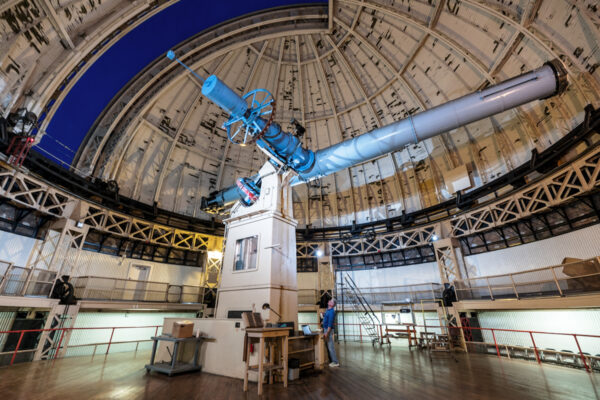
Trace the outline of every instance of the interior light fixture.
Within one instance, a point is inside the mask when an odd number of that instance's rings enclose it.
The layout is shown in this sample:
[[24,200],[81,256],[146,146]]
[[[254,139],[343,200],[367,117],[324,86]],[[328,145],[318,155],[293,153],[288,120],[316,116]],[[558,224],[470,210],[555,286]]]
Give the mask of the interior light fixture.
[[281,315],[271,308],[269,303],[265,303],[262,305],[262,309],[265,310],[269,309],[270,310],[275,314],[278,316],[279,320],[281,320]]
[[208,258],[211,259],[221,259],[222,257],[222,252],[217,250],[212,250],[214,251],[208,251]]

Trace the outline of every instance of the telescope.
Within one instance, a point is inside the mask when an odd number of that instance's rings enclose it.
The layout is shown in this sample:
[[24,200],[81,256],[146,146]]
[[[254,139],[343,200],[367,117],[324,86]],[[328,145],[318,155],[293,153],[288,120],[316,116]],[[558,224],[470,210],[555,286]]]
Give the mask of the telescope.
[[[242,96],[237,94],[216,76],[212,75],[205,80],[176,57],[173,51],[168,51],[167,57],[180,63],[203,83],[202,94],[229,114],[229,118],[224,124],[228,138],[232,143],[243,146],[255,144],[269,157],[269,161],[282,173],[291,170],[296,174],[291,180],[291,185],[296,185],[326,176],[344,169],[401,149],[406,145],[413,144],[535,100],[544,99],[564,92],[568,86],[566,69],[557,58],[534,70],[419,113],[411,115],[406,118],[314,152],[303,147],[299,135],[286,132],[273,120],[276,109],[276,102],[271,93],[264,89],[255,89]],[[202,199],[202,210],[218,214],[239,200],[244,206],[252,206],[260,196],[261,180],[259,174],[251,177],[239,177],[233,186],[214,192]],[[303,128],[296,123],[296,129]]]

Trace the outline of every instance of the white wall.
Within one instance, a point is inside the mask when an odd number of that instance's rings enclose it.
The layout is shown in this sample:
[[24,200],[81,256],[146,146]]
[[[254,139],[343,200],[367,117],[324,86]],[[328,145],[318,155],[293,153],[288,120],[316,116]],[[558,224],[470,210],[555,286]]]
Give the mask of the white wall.
[[176,285],[186,284],[187,285],[197,286],[201,284],[202,274],[202,268],[177,265],[165,264],[143,260],[128,259],[100,253],[86,251],[82,251],[78,262],[79,268],[72,276],[96,276],[127,279],[130,265],[146,265],[151,267],[149,281],[166,282]]
[[[179,285],[183,284],[196,286],[201,284],[202,274],[201,268],[161,263],[123,258],[105,254],[87,251],[82,251],[79,260],[77,269],[71,272],[71,276],[83,276],[87,275],[116,278],[128,278],[128,272],[130,265],[147,265],[151,267],[149,280]],[[0,231],[0,260],[11,262],[18,266],[25,267],[32,249],[38,240],[31,238],[14,234],[8,232]],[[73,254],[68,254],[67,258],[72,260]]]
[[18,266],[24,267],[26,264],[30,253],[36,241],[36,239],[14,234],[8,232],[0,231],[0,260],[10,262]]
[[[343,274],[349,274],[356,283],[358,287],[374,287],[397,286],[435,282],[440,282],[439,270],[436,262],[398,267],[352,271],[344,271]],[[338,272],[337,278],[339,283],[340,276]]]
[[600,225],[593,226],[548,239],[510,248],[465,257],[465,263],[470,277],[503,274],[519,271],[556,265],[560,264],[565,257],[571,257],[583,259],[600,256]]
[[[480,326],[484,328],[498,328],[518,330],[525,330],[545,332],[596,335],[600,335],[600,309],[577,309],[573,310],[537,310],[515,311],[488,311],[478,313]],[[577,345],[573,336],[534,334],[534,339],[538,347],[559,350],[567,350],[578,352]],[[498,343],[517,345],[527,347],[534,346],[528,333],[500,332],[495,332]],[[577,337],[583,352],[587,352],[593,355],[600,353],[600,337]],[[493,338],[490,331],[484,331],[483,335],[486,342],[493,343]]]
[[[151,337],[157,333],[160,335],[162,331],[161,327],[157,329],[150,326],[162,326],[165,317],[174,317],[182,319],[190,319],[197,315],[193,312],[151,312],[108,311],[104,312],[79,312],[74,325],[75,328],[88,328],[123,327],[115,330],[112,338],[112,342],[128,342],[138,340],[144,340],[138,345],[138,350],[149,350],[152,346]],[[74,330],[69,342],[69,347],[67,351],[67,356],[73,356],[90,355],[94,353],[94,346],[80,346],[92,343],[105,343],[109,342],[113,329],[91,329],[89,330]],[[110,346],[110,353],[133,351],[137,348],[135,343],[115,343]],[[105,354],[108,346],[106,344],[97,346],[96,355]],[[149,328],[128,328],[124,327],[149,327]]]

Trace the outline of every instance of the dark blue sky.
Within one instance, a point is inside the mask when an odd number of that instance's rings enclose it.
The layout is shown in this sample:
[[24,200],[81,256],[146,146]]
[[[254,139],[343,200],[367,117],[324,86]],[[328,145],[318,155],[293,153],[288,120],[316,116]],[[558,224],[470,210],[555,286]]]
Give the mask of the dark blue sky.
[[80,144],[98,116],[122,87],[147,65],[157,58],[162,56],[172,47],[194,35],[210,27],[245,14],[274,7],[304,3],[323,3],[323,0],[234,0],[214,2],[195,0],[181,0],[143,23],[126,35],[101,56],[83,75],[68,94],[48,126],[39,147],[67,163],[71,163]]

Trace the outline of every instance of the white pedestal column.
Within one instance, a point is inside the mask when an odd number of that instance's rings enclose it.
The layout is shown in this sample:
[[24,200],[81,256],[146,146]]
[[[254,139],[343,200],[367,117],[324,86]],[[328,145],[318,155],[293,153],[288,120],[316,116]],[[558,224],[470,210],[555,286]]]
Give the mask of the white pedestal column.
[[[226,241],[216,313],[218,319],[227,318],[231,311],[255,311],[263,313],[263,319],[267,319],[271,322],[290,321],[297,323],[297,291],[296,246],[295,230],[297,223],[292,216],[291,188],[287,183],[287,176],[277,174],[273,166],[268,163],[258,172],[262,175],[261,195],[258,201],[252,207],[244,207],[238,203],[232,210],[230,218],[226,220]],[[281,321],[273,312],[261,310],[264,303],[269,303],[272,310],[281,315]]]

